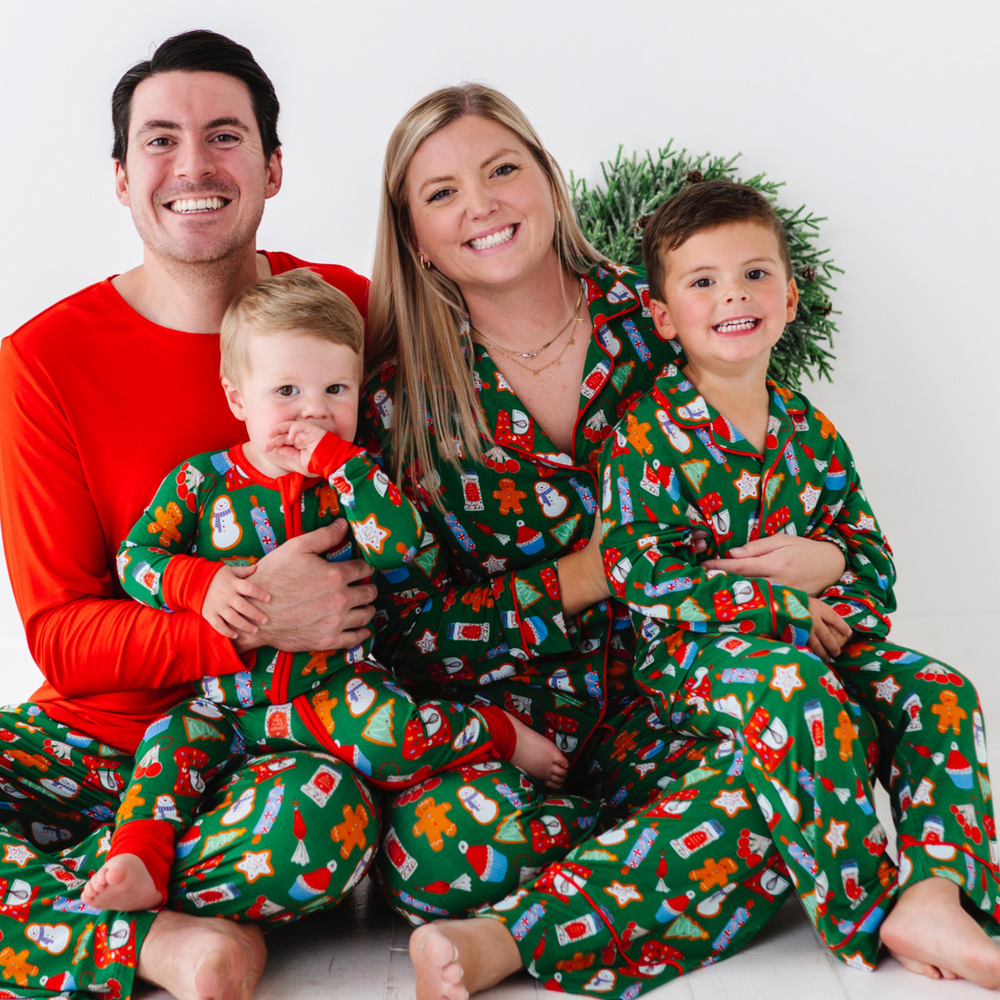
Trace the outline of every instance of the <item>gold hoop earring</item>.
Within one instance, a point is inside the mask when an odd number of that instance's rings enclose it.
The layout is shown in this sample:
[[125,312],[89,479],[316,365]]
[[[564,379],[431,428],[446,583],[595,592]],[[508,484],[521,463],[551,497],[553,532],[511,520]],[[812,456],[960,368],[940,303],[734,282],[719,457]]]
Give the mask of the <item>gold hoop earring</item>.
[[430,270],[433,266],[432,262],[421,254],[418,255],[420,262],[421,268],[424,270]]

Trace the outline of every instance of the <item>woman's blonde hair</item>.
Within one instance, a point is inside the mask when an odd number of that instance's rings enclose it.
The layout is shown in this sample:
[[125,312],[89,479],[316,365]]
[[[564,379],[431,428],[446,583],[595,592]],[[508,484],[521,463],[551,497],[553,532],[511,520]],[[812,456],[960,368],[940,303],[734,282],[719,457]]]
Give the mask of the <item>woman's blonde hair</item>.
[[574,272],[585,271],[603,259],[588,242],[577,224],[563,174],[520,109],[504,95],[486,86],[468,83],[435,91],[414,105],[403,117],[391,135],[385,157],[376,250],[369,300],[369,343],[372,372],[393,361],[398,365],[390,456],[397,480],[412,463],[425,474],[433,470],[428,417],[439,441],[439,453],[458,468],[460,449],[443,443],[455,437],[468,462],[482,460],[481,434],[490,440],[490,431],[484,424],[473,384],[474,359],[471,342],[462,336],[467,310],[459,287],[435,268],[422,269],[418,256],[406,192],[407,173],[415,152],[428,137],[467,115],[494,121],[512,132],[526,146],[549,181],[557,211],[553,245],[561,262]]

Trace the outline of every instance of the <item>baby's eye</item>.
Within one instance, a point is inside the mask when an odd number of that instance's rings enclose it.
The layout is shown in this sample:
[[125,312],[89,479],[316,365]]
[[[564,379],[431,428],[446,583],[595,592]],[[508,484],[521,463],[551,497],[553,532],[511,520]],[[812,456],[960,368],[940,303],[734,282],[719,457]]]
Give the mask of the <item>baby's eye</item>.
[[711,286],[713,282],[711,278],[705,277],[694,280],[692,287],[699,288],[707,288]]
[[746,277],[750,280],[754,281],[759,280],[767,276],[767,271],[761,268],[755,268],[748,271]]
[[326,392],[332,395],[339,395],[347,391],[347,387],[342,384],[333,384],[327,387]]
[[284,397],[289,397],[294,396],[297,392],[296,386],[288,385],[283,385],[275,390],[278,395]]

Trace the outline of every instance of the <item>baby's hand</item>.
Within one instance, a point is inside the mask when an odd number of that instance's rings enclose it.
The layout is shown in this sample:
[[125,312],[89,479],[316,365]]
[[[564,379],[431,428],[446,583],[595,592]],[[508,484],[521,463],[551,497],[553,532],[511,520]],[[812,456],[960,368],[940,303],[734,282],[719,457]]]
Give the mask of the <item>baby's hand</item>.
[[824,661],[835,658],[849,639],[852,633],[850,625],[829,605],[814,597],[809,597],[809,610],[812,617],[812,625],[808,642],[809,648]]
[[267,603],[271,599],[268,593],[247,580],[256,570],[256,565],[247,567],[237,567],[223,566],[215,575],[208,589],[201,610],[202,617],[224,637],[235,640],[240,632],[252,634],[258,632],[258,626],[267,623],[267,616],[249,600]]
[[288,471],[310,476],[309,464],[316,446],[328,431],[306,420],[297,420],[280,423],[270,432],[268,444],[264,450],[277,452],[275,457]]

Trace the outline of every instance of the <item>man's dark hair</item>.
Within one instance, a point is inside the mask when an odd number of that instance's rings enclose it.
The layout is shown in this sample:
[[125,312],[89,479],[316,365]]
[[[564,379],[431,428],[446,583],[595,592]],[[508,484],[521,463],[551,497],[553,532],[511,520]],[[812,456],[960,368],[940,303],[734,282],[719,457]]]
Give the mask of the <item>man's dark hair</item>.
[[174,71],[196,72],[203,71],[223,73],[238,78],[248,86],[266,161],[280,145],[277,129],[279,103],[272,83],[247,48],[220,34],[206,30],[193,30],[171,37],[158,46],[150,59],[138,63],[124,74],[114,89],[111,106],[114,135],[112,157],[125,166],[132,96],[139,83],[153,75]]
[[644,229],[642,246],[651,298],[663,301],[668,253],[678,248],[697,233],[734,222],[753,222],[771,230],[776,237],[787,278],[792,279],[793,271],[784,228],[768,199],[752,187],[725,180],[692,183],[659,207]]

